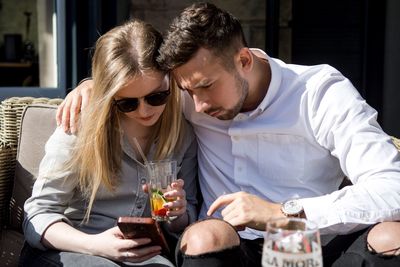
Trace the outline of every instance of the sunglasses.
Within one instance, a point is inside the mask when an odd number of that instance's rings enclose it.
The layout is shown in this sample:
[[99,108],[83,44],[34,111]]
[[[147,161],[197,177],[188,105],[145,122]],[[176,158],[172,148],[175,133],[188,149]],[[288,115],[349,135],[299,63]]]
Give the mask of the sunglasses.
[[[162,105],[166,103],[169,95],[170,95],[170,89],[169,89],[165,91],[152,93],[143,97],[142,97],[149,105],[154,106],[158,106]],[[121,112],[126,113],[134,111],[138,108],[139,104],[139,99],[141,98],[125,98],[118,100],[114,100],[114,103]]]

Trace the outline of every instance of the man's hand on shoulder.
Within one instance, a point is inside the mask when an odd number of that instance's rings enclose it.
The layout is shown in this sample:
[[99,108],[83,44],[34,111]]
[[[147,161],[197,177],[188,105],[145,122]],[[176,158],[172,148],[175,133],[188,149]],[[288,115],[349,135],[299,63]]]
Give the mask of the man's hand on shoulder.
[[65,132],[76,133],[78,125],[79,113],[88,105],[92,91],[93,83],[92,79],[87,79],[82,82],[72,91],[67,95],[63,102],[59,105],[56,116],[57,125],[62,126]]

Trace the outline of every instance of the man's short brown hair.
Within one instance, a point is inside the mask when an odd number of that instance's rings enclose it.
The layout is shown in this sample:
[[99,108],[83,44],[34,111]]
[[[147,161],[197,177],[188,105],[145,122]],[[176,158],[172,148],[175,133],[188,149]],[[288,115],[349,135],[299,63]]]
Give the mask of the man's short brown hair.
[[210,3],[196,3],[186,8],[178,17],[173,20],[170,26],[163,44],[160,49],[160,56],[157,58],[160,64],[169,69],[173,69],[182,65],[189,61],[200,48],[204,48],[210,50],[214,56],[222,60],[224,66],[228,68],[233,68],[233,55],[241,48],[247,46],[241,25],[238,19],[228,12],[221,9]]

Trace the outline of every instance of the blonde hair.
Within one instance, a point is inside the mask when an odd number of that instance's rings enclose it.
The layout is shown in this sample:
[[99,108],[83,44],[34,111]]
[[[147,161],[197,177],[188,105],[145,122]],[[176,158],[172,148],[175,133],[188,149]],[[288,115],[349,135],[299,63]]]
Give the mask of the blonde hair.
[[[97,41],[92,63],[93,88],[90,103],[81,116],[81,125],[71,159],[67,167],[77,172],[77,178],[80,188],[84,195],[89,200],[85,218],[88,220],[96,194],[100,186],[104,186],[108,191],[113,191],[119,182],[117,178],[120,170],[122,153],[121,142],[121,126],[119,120],[120,113],[116,108],[113,101],[115,94],[133,78],[142,76],[149,72],[159,71],[167,73],[156,61],[158,54],[158,49],[162,41],[162,35],[149,24],[138,20],[132,20],[122,25],[114,28],[102,36]],[[164,111],[155,126],[148,144],[153,143],[157,139],[154,159],[162,159],[171,156],[174,150],[179,148],[184,130],[182,122],[183,118],[181,110],[180,93],[175,83],[170,83],[171,93]],[[144,151],[147,153],[149,149],[149,144]]]

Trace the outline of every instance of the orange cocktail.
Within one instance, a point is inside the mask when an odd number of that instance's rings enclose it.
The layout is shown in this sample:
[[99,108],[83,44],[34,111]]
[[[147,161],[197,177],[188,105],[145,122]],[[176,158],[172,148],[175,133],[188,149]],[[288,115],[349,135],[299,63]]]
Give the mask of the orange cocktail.
[[165,192],[172,190],[171,183],[176,180],[176,161],[168,160],[162,160],[160,161],[152,161],[147,164],[147,168],[149,175],[149,193],[151,208],[151,214],[153,218],[158,221],[165,221],[170,220],[166,214],[168,210],[162,206],[166,203],[175,200],[175,198],[166,198],[164,195]]
[[167,209],[162,206],[167,202],[167,201],[162,192],[161,192],[157,189],[152,189],[151,195],[150,197],[151,207],[152,217],[155,218],[162,218],[166,216]]

